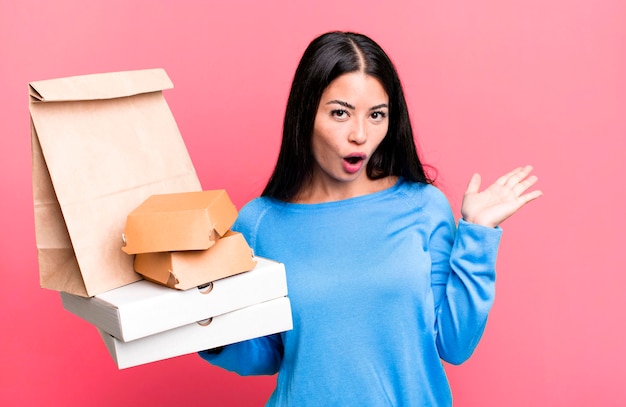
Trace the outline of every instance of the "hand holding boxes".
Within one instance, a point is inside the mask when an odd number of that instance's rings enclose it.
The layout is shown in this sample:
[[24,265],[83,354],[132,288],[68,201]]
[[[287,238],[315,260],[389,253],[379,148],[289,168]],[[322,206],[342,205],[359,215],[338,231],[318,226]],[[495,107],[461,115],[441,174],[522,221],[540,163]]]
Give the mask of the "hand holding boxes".
[[257,257],[255,269],[213,282],[207,287],[178,290],[143,280],[88,298],[66,293],[60,293],[64,308],[96,326],[117,365],[121,369],[229,344],[292,329],[291,310],[288,298],[284,265],[274,261]]
[[135,256],[135,268],[145,279],[88,298],[61,292],[63,304],[66,309],[98,327],[100,334],[120,369],[216,347],[291,329],[292,325],[284,265],[268,259],[253,257],[252,251],[241,234],[229,230],[238,213],[224,190],[153,195],[129,214],[124,233],[126,245],[121,249]]
[[[145,70],[88,75],[33,82],[29,84],[31,122],[35,224],[41,286],[61,292],[64,307],[98,327],[120,369],[290,329],[292,324],[283,264],[255,257],[242,235],[229,230],[238,214],[224,191],[202,191],[194,168],[162,91],[173,86],[163,69]],[[123,230],[127,245],[121,251]],[[163,235],[157,231],[163,226],[169,226]]]

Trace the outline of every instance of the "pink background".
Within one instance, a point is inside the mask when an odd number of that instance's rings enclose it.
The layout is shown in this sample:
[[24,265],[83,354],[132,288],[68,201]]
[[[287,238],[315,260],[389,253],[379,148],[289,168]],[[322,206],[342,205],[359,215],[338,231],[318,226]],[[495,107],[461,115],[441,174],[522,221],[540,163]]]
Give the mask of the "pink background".
[[620,0],[432,1],[319,1],[306,3],[290,1],[145,1],[131,0],[77,1],[0,0],[0,123],[1,275],[0,404],[62,406],[208,405],[231,406],[261,405],[272,389],[274,377],[242,378],[210,366],[193,354],[118,372],[94,328],[63,309],[58,293],[39,288],[32,208],[27,82],[80,74],[158,67],[165,67],[176,88],[165,93],[205,189],[226,188],[238,207],[259,193],[273,165],[278,149],[283,110],[292,73],[305,46],[315,36],[330,29],[355,30],[370,34],[388,51],[400,71],[419,142],[428,163],[439,169],[439,182],[457,212],[465,184],[474,170],[481,173],[486,182],[517,165],[533,163],[545,196],[506,223],[498,266],[497,300],[483,339],[472,359],[463,365],[447,367],[457,406],[626,406],[624,323],[626,271],[623,230],[626,123],[626,3]]

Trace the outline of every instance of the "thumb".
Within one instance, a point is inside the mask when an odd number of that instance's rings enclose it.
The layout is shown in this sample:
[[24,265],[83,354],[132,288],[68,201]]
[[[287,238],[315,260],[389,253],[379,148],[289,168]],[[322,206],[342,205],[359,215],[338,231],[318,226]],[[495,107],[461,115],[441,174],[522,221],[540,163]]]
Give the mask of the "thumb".
[[466,189],[465,194],[470,194],[477,193],[479,190],[481,183],[481,176],[477,173],[475,173],[471,178]]

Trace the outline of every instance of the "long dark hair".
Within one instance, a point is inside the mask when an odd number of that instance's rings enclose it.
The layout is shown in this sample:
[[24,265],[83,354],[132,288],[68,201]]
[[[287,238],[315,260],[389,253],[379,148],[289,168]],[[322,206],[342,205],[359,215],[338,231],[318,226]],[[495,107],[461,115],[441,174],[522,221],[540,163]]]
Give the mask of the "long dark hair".
[[303,185],[311,179],[313,172],[314,160],[311,147],[311,141],[316,114],[322,93],[331,82],[341,75],[352,72],[361,71],[379,80],[389,97],[389,124],[387,134],[369,160],[366,170],[369,179],[377,179],[391,175],[400,176],[410,181],[426,183],[433,182],[426,174],[417,153],[408,111],[401,84],[395,67],[383,49],[373,40],[362,34],[347,32],[328,32],[314,39],[306,49],[295,72],[287,104],[283,125],[282,143],[276,165],[262,195],[288,202],[295,198]]

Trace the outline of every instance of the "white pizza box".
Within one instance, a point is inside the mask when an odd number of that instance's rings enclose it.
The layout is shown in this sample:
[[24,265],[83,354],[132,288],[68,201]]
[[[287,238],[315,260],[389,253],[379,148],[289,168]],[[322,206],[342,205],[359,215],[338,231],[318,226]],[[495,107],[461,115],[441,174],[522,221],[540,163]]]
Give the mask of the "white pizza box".
[[64,308],[120,340],[127,342],[192,323],[269,300],[287,296],[287,286],[284,264],[256,256],[257,265],[254,269],[243,273],[217,280],[203,287],[196,287],[186,290],[179,290],[160,285],[146,280],[141,280],[88,298],[62,292],[61,295]]
[[288,297],[282,297],[254,305],[170,330],[128,342],[122,342],[106,332],[99,330],[109,352],[115,361],[119,369],[127,368],[230,344],[285,331],[291,330],[293,326],[290,302]]

